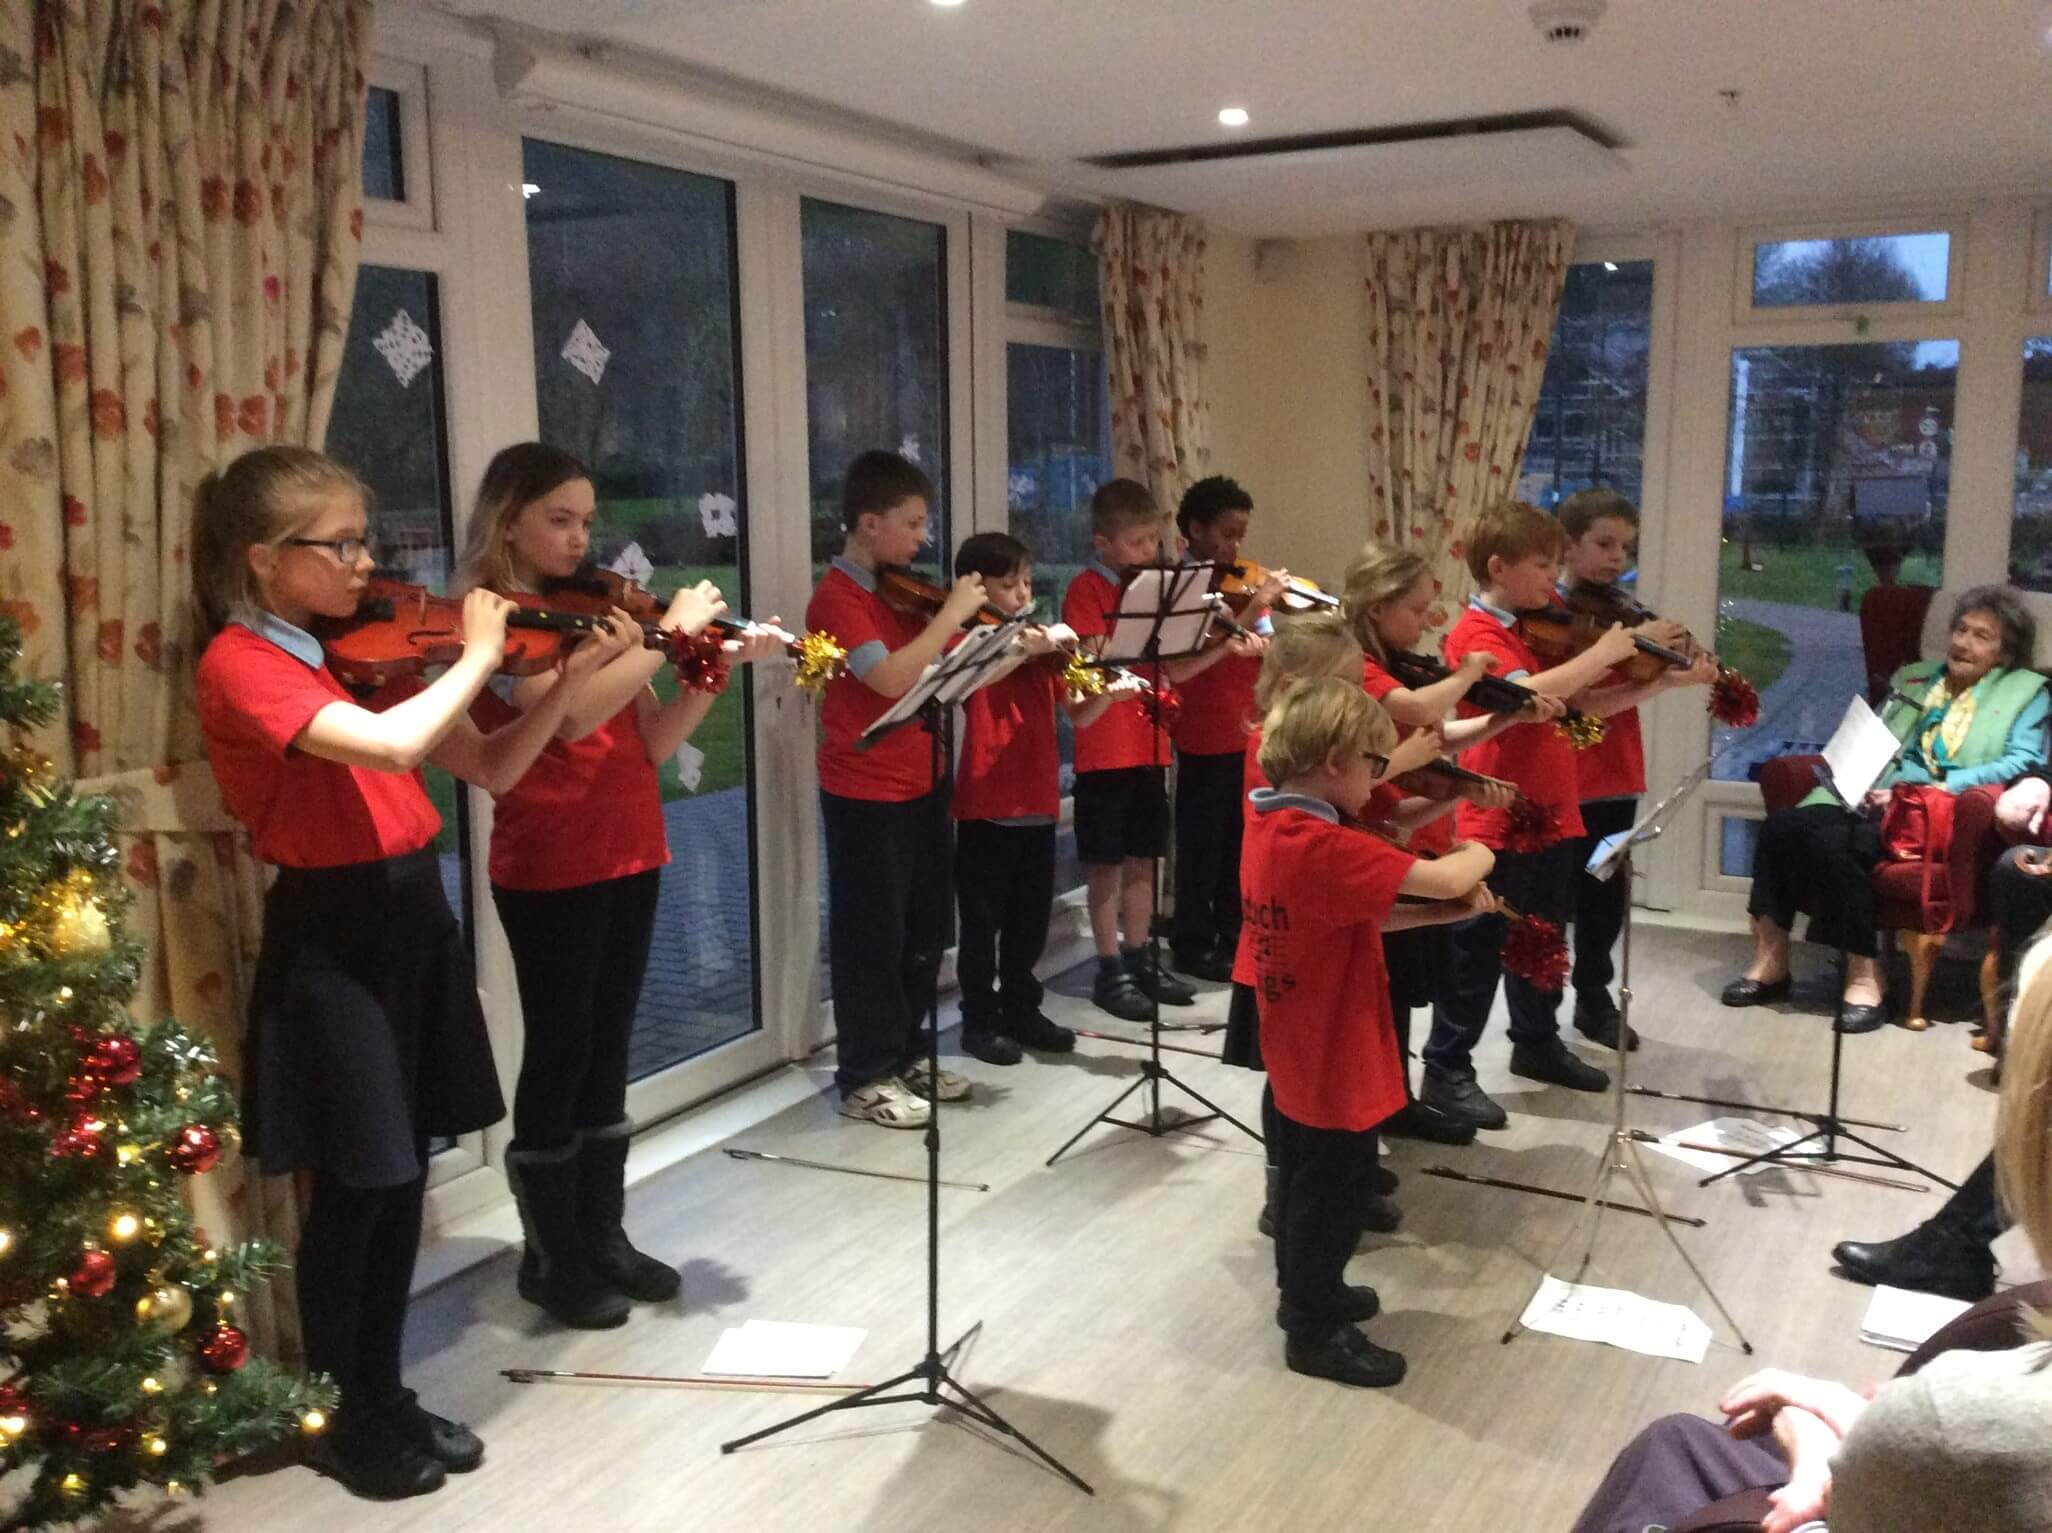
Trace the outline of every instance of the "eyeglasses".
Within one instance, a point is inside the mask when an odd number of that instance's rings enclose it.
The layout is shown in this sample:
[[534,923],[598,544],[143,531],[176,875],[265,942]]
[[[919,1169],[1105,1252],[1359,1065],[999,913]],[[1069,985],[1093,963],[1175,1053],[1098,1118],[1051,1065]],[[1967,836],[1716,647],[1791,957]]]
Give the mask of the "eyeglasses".
[[1373,776],[1380,778],[1386,775],[1390,759],[1387,755],[1374,752],[1362,752],[1362,759],[1370,765]]
[[368,539],[361,537],[352,537],[333,539],[317,539],[295,536],[281,540],[287,545],[303,547],[317,547],[327,549],[341,565],[348,566],[356,564],[369,549]]

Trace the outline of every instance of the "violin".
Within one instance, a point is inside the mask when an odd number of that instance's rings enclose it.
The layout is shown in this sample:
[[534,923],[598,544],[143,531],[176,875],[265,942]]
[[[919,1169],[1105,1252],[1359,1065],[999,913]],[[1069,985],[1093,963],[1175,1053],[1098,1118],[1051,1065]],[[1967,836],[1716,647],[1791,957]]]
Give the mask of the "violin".
[[[367,583],[354,616],[328,620],[316,625],[331,671],[346,687],[374,688],[392,680],[420,676],[427,668],[451,664],[460,658],[464,647],[461,598],[434,595],[423,586],[376,573]],[[605,625],[594,616],[554,611],[538,607],[519,607],[507,617],[507,633],[498,671],[519,677],[552,670],[570,644]]]
[[[1563,605],[1519,612],[1515,630],[1537,655],[1554,663],[1566,662],[1588,651],[1615,623],[1625,620]],[[1691,656],[1643,637],[1633,635],[1636,653],[1616,669],[1632,684],[1654,681],[1670,669],[1684,669],[1693,663]]]
[[[1705,654],[1715,663],[1716,673],[1705,707],[1712,718],[1729,727],[1746,728],[1758,721],[1761,701],[1752,683],[1741,673],[1717,660],[1713,652],[1704,649],[1692,635],[1685,633],[1683,649],[1674,652],[1639,641],[1642,649],[1658,650],[1665,658],[1662,666],[1687,666]],[[1657,619],[1655,614],[1618,585],[1577,582],[1565,599],[1570,609],[1584,613],[1605,626],[1616,621],[1632,626]],[[1628,670],[1635,680],[1644,678]]]
[[1441,757],[1388,779],[1392,784],[1414,795],[1439,802],[1455,798],[1478,802],[1486,788],[1511,788],[1515,797],[1515,785],[1460,766]]
[[[1521,684],[1485,673],[1470,687],[1463,700],[1488,713],[1512,713],[1522,711],[1536,702],[1537,694]],[[1453,674],[1453,668],[1430,656],[1407,651],[1391,651],[1385,661],[1385,668],[1408,688],[1416,689],[1441,681]],[[1563,722],[1579,720],[1582,716],[1579,710],[1569,707],[1560,718]]]
[[[921,576],[909,567],[886,565],[876,570],[877,593],[887,605],[904,614],[930,621],[939,615],[950,594],[950,590]],[[969,623],[990,626],[1011,621],[1013,617],[986,600],[979,608]]]
[[[574,575],[544,581],[542,593],[501,592],[524,609],[532,608],[585,615],[604,620],[616,606],[641,624],[648,647],[665,647],[656,621],[668,607],[671,599],[652,593],[635,580],[608,569],[586,566]],[[713,618],[708,626],[737,637],[753,633],[766,633],[780,641],[794,656],[801,651],[802,640],[781,628],[723,614]]]
[[[1256,590],[1271,579],[1273,572],[1253,561],[1242,558],[1235,562],[1220,565],[1214,577],[1212,589],[1223,597],[1236,616],[1244,612],[1253,601]],[[1306,611],[1318,608],[1336,611],[1342,602],[1309,579],[1285,575],[1278,604],[1287,610]]]

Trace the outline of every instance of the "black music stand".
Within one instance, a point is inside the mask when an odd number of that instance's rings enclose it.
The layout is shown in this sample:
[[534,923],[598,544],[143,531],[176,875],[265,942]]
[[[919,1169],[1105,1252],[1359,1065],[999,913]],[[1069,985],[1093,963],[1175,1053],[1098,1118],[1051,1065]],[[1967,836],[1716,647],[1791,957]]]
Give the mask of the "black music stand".
[[[927,1203],[927,1314],[925,1353],[915,1364],[886,1380],[720,1445],[723,1455],[834,1412],[906,1402],[947,1407],[1016,1442],[1087,1495],[1096,1493],[1091,1485],[1016,1428],[951,1374],[949,1364],[961,1347],[959,1341],[943,1352],[939,1345],[939,1275],[940,1103],[934,1100],[925,1135]],[[943,739],[950,706],[1019,663],[1013,639],[1024,620],[972,629],[959,645],[935,661],[907,693],[863,733],[858,750],[904,726],[923,721],[932,739],[933,781],[938,785],[947,779],[949,755]],[[930,1082],[939,1080],[937,989],[928,1011],[927,1056]]]
[[[1192,657],[1204,651],[1206,638],[1222,603],[1210,592],[1216,562],[1200,561],[1191,563],[1142,565],[1128,571],[1113,614],[1113,626],[1096,661],[1099,666],[1158,665],[1165,661]],[[1262,1136],[1172,1074],[1162,1063],[1159,981],[1162,971],[1160,858],[1155,858],[1150,877],[1150,931],[1147,960],[1155,983],[1150,988],[1149,1052],[1134,1080],[1065,1142],[1044,1163],[1050,1167],[1100,1122],[1130,1129],[1155,1138],[1221,1118],[1260,1143]],[[1208,1110],[1202,1115],[1164,1116],[1160,1088],[1171,1084]],[[1144,1087],[1149,1094],[1146,1115],[1137,1121],[1113,1117],[1123,1102]],[[1154,756],[1160,757],[1165,725],[1158,701],[1151,707]],[[1162,685],[1158,668],[1150,674]]]

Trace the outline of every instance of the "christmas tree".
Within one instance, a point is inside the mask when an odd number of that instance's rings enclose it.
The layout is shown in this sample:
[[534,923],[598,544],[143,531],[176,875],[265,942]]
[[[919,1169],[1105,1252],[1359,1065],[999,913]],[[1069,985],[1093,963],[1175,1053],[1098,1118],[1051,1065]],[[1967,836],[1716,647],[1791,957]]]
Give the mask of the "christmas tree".
[[33,1528],[85,1519],[131,1486],[200,1490],[217,1465],[291,1433],[320,1430],[334,1393],[324,1380],[309,1384],[258,1358],[236,1322],[238,1297],[280,1265],[282,1252],[262,1242],[215,1249],[190,1217],[181,1186],[238,1145],[235,1102],[208,1046],[168,1020],[138,1030],[125,1009],[137,986],[142,947],[125,932],[112,800],[77,795],[23,739],[56,717],[59,693],[51,683],[19,679],[20,630],[0,616],[0,943],[0,1529]]

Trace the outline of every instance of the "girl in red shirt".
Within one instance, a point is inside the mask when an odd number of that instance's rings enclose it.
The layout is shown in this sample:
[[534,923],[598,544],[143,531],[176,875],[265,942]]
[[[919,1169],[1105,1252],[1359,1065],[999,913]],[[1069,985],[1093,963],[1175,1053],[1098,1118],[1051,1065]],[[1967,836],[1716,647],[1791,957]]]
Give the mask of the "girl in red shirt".
[[[426,759],[495,793],[515,783],[563,718],[563,700],[487,739],[464,716],[501,657],[509,602],[480,591],[463,603],[463,656],[436,681],[387,707],[359,706],[331,674],[310,625],[354,613],[370,570],[365,489],[348,471],[306,448],[264,447],[207,476],[194,495],[192,567],[205,647],[197,672],[197,712],[222,799],[249,830],[255,855],[280,867],[264,903],[262,946],[252,989],[243,1086],[245,1146],[266,1173],[300,1172],[309,1182],[295,1269],[301,1336],[310,1371],[335,1378],[341,1405],[326,1432],[305,1442],[304,1459],[366,1497],[423,1494],[482,1461],[483,1445],[467,1428],[426,1411],[400,1381],[401,1335],[422,1217],[429,1139],[477,1131],[504,1115],[467,945],[444,895],[432,842],[440,824],[416,771]],[[611,639],[577,649],[562,669],[567,683],[593,671],[614,651]]]
[[[552,706],[562,721],[530,773],[496,798],[489,867],[493,899],[513,956],[521,1002],[524,1044],[506,1166],[524,1228],[518,1292],[568,1326],[599,1329],[625,1322],[631,1299],[654,1302],[672,1298],[681,1286],[675,1269],[633,1247],[623,1229],[625,1163],[633,1124],[625,1117],[629,1047],[654,928],[661,867],[669,861],[657,771],[710,711],[716,692],[685,688],[661,704],[649,683],[665,659],[618,610],[611,621],[619,643],[604,665],[567,690],[557,677],[501,678],[472,705],[478,723],[496,731]],[[532,441],[502,449],[486,468],[469,525],[462,580],[480,588],[530,592],[577,573],[587,557],[596,502],[589,470],[566,452]],[[696,635],[725,609],[715,586],[702,582],[676,594],[657,626]],[[726,646],[729,660],[750,661],[779,652],[776,639],[753,633]]]

